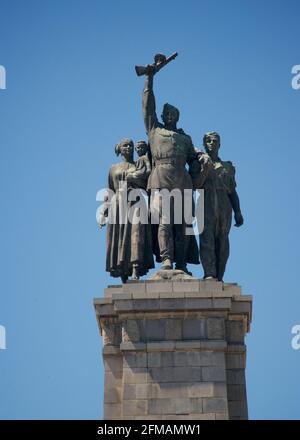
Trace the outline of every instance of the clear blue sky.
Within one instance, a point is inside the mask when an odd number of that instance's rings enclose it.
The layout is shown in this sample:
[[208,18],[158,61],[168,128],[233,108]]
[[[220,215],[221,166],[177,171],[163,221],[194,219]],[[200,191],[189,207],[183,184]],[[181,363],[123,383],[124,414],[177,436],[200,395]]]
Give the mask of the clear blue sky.
[[[231,254],[225,280],[241,284],[245,293],[254,295],[253,324],[251,334],[247,337],[248,351],[247,379],[250,418],[300,418],[299,395],[300,352],[291,349],[291,326],[300,323],[299,252],[299,197],[300,129],[299,120],[300,92],[291,88],[291,66],[300,63],[299,40],[300,7],[298,0],[214,0],[162,1],[30,0],[0,0],[0,62],[7,70],[7,91],[0,90],[0,180],[1,202],[0,231],[1,235],[0,322],[7,330],[7,350],[0,350],[0,418],[98,418],[102,416],[103,378],[100,341],[92,303],[93,297],[102,297],[104,287],[113,282],[104,271],[105,251],[105,232],[98,230],[95,220],[97,190],[105,186],[109,167],[115,161],[114,146],[121,137],[144,138],[144,130],[141,109],[142,79],[135,76],[134,65],[150,62],[156,52],[171,53],[178,50],[179,57],[155,78],[158,110],[166,100],[181,109],[180,124],[199,147],[204,131],[217,130],[222,136],[221,158],[235,162],[245,226],[231,231]],[[202,277],[202,270],[198,265],[193,274]]]

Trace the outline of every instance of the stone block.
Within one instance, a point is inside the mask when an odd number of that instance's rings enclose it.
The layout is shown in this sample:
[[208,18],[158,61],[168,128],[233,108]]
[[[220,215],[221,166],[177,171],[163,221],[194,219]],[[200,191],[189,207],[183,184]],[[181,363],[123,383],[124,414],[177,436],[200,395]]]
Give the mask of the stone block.
[[235,343],[243,343],[244,341],[244,337],[245,333],[244,328],[244,324],[242,320],[238,321],[234,321],[230,320],[226,322],[226,337],[228,342]]
[[137,342],[122,342],[120,345],[120,350],[125,351],[141,351],[146,350],[146,345],[145,343]]
[[246,390],[245,385],[228,385],[228,391],[227,389],[228,399],[230,401],[242,401],[246,400]]
[[227,347],[227,342],[225,341],[218,341],[210,340],[208,341],[201,341],[201,350],[221,351],[225,351]]
[[144,282],[128,282],[125,284],[123,284],[123,292],[132,294],[135,293],[145,293],[146,291],[146,286]]
[[197,310],[207,310],[212,309],[212,299],[208,298],[186,298],[186,303],[185,308],[188,310],[194,309]]
[[128,400],[124,401],[122,406],[123,408],[123,415],[128,416],[141,416],[146,415],[147,407],[147,400]]
[[136,399],[147,399],[148,397],[148,384],[137,384],[136,387]]
[[183,328],[182,333],[183,339],[194,340],[204,339],[206,335],[205,323],[205,319],[192,319],[187,317],[187,318],[183,320],[182,325]]
[[184,310],[186,307],[186,302],[185,298],[160,298],[160,309],[166,311],[180,310]]
[[225,337],[225,323],[223,318],[207,318],[207,338],[210,339],[224,339]]
[[241,289],[241,287],[239,285],[230,283],[224,283],[223,286],[223,290],[224,292],[228,292],[231,295],[240,296],[242,294]]
[[203,411],[203,401],[206,399],[200,398],[193,398],[191,399],[192,407],[192,413],[202,413]]
[[132,309],[136,311],[160,311],[160,301],[162,301],[158,298],[159,299],[134,299],[133,302]]
[[211,365],[214,366],[219,366],[225,368],[225,353],[223,352],[213,352],[211,358]]
[[113,316],[115,315],[115,311],[113,305],[111,304],[104,304],[102,305],[97,305],[96,308],[96,315],[102,317],[108,317]]
[[133,308],[133,300],[115,300],[114,303],[114,311],[117,312],[131,311]]
[[119,346],[113,346],[107,345],[103,347],[102,352],[103,356],[110,355],[121,355],[120,348]]
[[165,351],[167,352],[162,352],[160,356],[161,362],[161,367],[173,367],[175,364],[174,358],[175,354],[175,352],[169,352]]
[[172,293],[164,292],[166,293],[161,293],[159,294],[159,298],[164,298],[162,299],[169,298],[185,298],[185,293],[181,292],[170,292]]
[[159,415],[164,414],[164,415],[171,414],[176,415],[176,414],[180,415],[189,414],[192,410],[193,407],[191,399],[185,398],[176,398],[172,399],[164,398],[159,399],[149,399],[148,404],[148,410],[149,414],[155,415]]
[[251,303],[246,301],[242,301],[238,300],[239,301],[234,301],[232,302],[231,313],[246,314],[249,316],[251,316]]
[[153,282],[146,283],[146,291],[150,293],[155,292],[162,293],[167,292],[171,293],[173,290],[172,282],[168,281],[164,282],[155,281]]
[[228,410],[227,403],[227,399],[225,398],[217,398],[211,397],[209,398],[204,398],[203,401],[203,412],[206,413],[213,413],[211,412],[218,413],[223,413],[227,411]]
[[154,384],[156,388],[153,387],[151,390],[151,397],[155,397],[160,399],[163,398],[167,398],[171,399],[176,398],[188,398],[188,384],[184,383],[168,382],[164,382],[166,383]]
[[119,404],[104,404],[104,419],[120,419],[121,417],[121,404],[117,403]]
[[128,319],[123,321],[122,326],[122,341],[125,342],[139,342],[141,338],[139,320],[132,319]]
[[228,412],[223,412],[225,413],[216,413],[216,420],[229,420],[229,417]]
[[115,286],[111,286],[107,288],[104,289],[104,297],[107,298],[111,298],[112,294],[116,293],[118,294],[123,292],[122,285],[117,285]]
[[110,404],[121,403],[121,389],[119,388],[107,388],[106,386],[104,393],[104,400],[106,404]]
[[227,386],[225,382],[217,382],[219,383],[214,383],[213,388],[214,386],[213,397],[220,397],[227,398]]
[[191,292],[199,292],[199,281],[174,281],[173,284],[173,291],[176,292],[180,292],[184,293]]
[[147,319],[145,323],[145,337],[147,341],[155,341],[164,340],[165,338],[165,328],[166,320],[164,319]]
[[212,383],[206,382],[208,383],[202,382],[196,382],[190,385],[188,384],[184,384],[188,387],[187,388],[188,397],[192,398],[196,398],[213,397],[214,395],[214,384]]
[[175,349],[178,350],[187,350],[200,349],[201,345],[201,343],[202,342],[194,340],[196,341],[177,341],[175,344]]
[[227,369],[242,369],[246,367],[246,358],[245,354],[233,353],[231,353],[226,355],[226,365]]
[[132,384],[124,383],[123,386],[123,400],[136,400],[136,389],[137,385],[136,384]]
[[154,367],[149,369],[149,373],[148,382],[159,382],[157,383],[165,382],[196,382],[201,380],[201,369],[197,367],[175,367],[171,368],[167,367],[156,368]]
[[123,371],[123,382],[129,384],[143,384],[147,383],[147,381],[148,373],[147,368],[124,368]]
[[213,293],[222,291],[222,283],[220,282],[211,280],[207,281],[203,280],[199,280],[199,291],[202,292],[202,291],[207,292]]
[[[163,341],[159,342],[151,342],[147,343],[147,350],[148,352],[155,351],[173,351],[175,348],[175,342],[171,341]],[[177,342],[176,343],[177,345]]]
[[161,419],[164,420],[193,420],[197,421],[202,420],[214,420],[216,419],[216,415],[214,413],[206,414],[192,413],[188,415],[169,415],[161,416]]
[[101,331],[103,338],[103,345],[106,346],[112,345],[116,346],[120,344],[122,336],[122,333],[121,326],[120,322],[115,322],[115,318],[109,317],[111,318],[101,319],[101,327],[102,331]]
[[131,293],[128,293],[121,292],[117,293],[112,293],[111,296],[112,300],[131,300],[133,297]]
[[232,307],[232,302],[230,298],[218,298],[214,297],[212,300],[214,309],[223,310],[230,310]]
[[225,369],[222,367],[208,366],[210,367],[202,367],[202,379],[205,383],[205,381],[212,382],[210,381],[217,382],[225,382],[226,378]]
[[228,408],[230,420],[233,417],[239,417],[242,419],[247,419],[248,415],[248,412],[246,403],[243,399],[243,401],[229,401],[228,404]]
[[147,366],[147,353],[145,352],[139,352],[135,353],[129,352],[125,352],[123,355],[123,366],[129,368],[142,367],[146,368]]
[[149,352],[147,355],[147,366],[151,368],[152,367],[160,367],[161,365],[161,353],[159,352]]
[[118,388],[122,386],[123,371],[115,373],[114,373],[107,371],[105,373],[105,387],[110,388]]
[[182,320],[180,319],[170,318],[172,319],[165,319],[165,338],[168,340],[180,340],[182,337]]
[[244,385],[246,384],[245,377],[245,370],[243,369],[239,370],[233,369],[235,370],[227,370],[226,372],[227,380],[227,384],[230,385]]
[[109,371],[109,372],[117,374],[122,372],[123,368],[123,361],[122,356],[108,355],[106,355],[103,360],[104,368],[105,371]]

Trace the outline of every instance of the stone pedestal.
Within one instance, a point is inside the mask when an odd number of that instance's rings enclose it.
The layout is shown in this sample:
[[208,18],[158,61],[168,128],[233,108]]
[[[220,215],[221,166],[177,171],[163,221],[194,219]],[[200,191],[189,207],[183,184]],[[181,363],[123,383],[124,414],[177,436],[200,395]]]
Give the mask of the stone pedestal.
[[105,369],[104,419],[179,420],[200,419],[248,419],[245,375],[246,357],[245,335],[249,330],[251,319],[252,296],[241,294],[241,288],[236,284],[229,284],[213,281],[193,280],[179,281],[149,281],[130,282],[124,285],[108,287],[105,291],[105,297],[94,301],[97,319],[103,340],[103,357]]

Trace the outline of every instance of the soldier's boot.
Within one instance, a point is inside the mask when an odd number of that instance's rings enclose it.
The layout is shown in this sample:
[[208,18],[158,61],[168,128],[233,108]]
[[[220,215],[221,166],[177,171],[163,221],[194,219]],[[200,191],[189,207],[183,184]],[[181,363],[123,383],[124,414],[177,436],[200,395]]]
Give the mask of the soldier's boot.
[[164,270],[169,270],[173,269],[173,265],[170,259],[168,258],[167,258],[163,260],[161,269]]

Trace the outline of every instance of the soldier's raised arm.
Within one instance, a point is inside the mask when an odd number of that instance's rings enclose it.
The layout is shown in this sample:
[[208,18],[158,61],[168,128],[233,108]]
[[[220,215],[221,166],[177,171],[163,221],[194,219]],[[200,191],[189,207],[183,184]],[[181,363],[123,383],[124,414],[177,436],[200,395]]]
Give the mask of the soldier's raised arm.
[[153,79],[154,73],[150,73],[145,75],[145,80],[143,94],[142,105],[143,111],[145,128],[148,135],[153,128],[155,128],[159,124],[158,119],[156,113],[156,108],[155,97],[153,91]]

